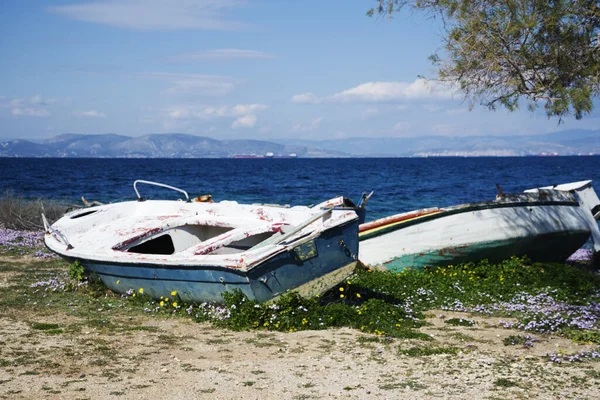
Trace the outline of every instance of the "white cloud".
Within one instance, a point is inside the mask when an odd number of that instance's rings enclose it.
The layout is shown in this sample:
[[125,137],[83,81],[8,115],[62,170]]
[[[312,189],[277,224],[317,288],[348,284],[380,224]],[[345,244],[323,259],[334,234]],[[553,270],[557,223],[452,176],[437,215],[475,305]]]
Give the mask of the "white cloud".
[[427,99],[447,99],[451,98],[456,90],[450,86],[439,82],[431,81],[420,78],[412,82],[368,82],[326,97],[320,97],[310,92],[299,94],[292,96],[291,101],[295,103],[312,104],[318,104],[324,102],[348,102],[352,101],[375,102],[384,102],[404,100]]
[[247,105],[236,105],[231,109],[233,113],[237,115],[241,115],[253,113],[257,111],[266,109],[267,107],[266,105],[262,104],[251,104]]
[[224,15],[224,10],[233,8],[245,3],[238,0],[172,0],[168,1],[160,0],[97,0],[78,4],[72,4],[49,7],[48,10],[75,20],[109,25],[124,28],[140,30],[189,30],[193,29],[206,30],[234,30],[246,28],[246,24],[227,19]]
[[308,123],[302,124],[296,124],[292,129],[293,132],[302,132],[311,131],[316,129],[319,128],[323,119],[324,118],[320,117],[314,119]]
[[76,117],[87,118],[105,118],[106,114],[102,112],[100,112],[96,110],[88,110],[90,111],[85,111],[75,112]]
[[174,119],[193,119],[191,118],[207,120],[224,117],[243,117],[249,115],[254,114],[258,111],[264,110],[268,108],[268,106],[263,104],[240,104],[232,106],[219,106],[197,105],[181,105],[172,107],[167,110],[167,115]]
[[370,101],[375,102],[414,99],[424,99],[431,98],[446,99],[452,97],[453,91],[449,86],[419,78],[410,83],[404,82],[368,82],[335,94],[330,99],[340,101]]
[[241,128],[251,128],[255,126],[257,121],[257,119],[256,115],[252,114],[248,115],[246,115],[235,120],[232,125],[232,128],[236,129]]
[[322,102],[322,99],[315,95],[315,94],[308,92],[309,93],[305,93],[292,96],[291,101],[295,103],[306,104],[317,104]]
[[138,77],[152,79],[158,79],[167,81],[171,86],[163,92],[170,95],[188,95],[192,94],[195,96],[221,96],[231,93],[235,88],[241,84],[240,80],[231,77],[214,75],[192,74],[166,73],[148,73],[144,74],[139,74]]
[[362,112],[362,116],[361,114],[362,119],[368,119],[381,114],[383,112],[382,111],[375,107],[370,107],[368,108]]
[[192,119],[209,120],[213,120],[219,118],[233,118],[232,128],[236,129],[241,128],[250,128],[255,127],[258,119],[256,113],[263,110],[268,109],[267,105],[255,103],[256,104],[240,104],[232,106],[218,106],[196,105],[181,105],[172,107],[166,110],[167,117],[174,120],[188,121]]
[[50,116],[50,112],[48,110],[41,108],[37,108],[25,107],[27,108],[16,107],[11,110],[12,115],[17,116],[40,117],[45,117]]
[[202,61],[215,60],[213,61],[222,60],[228,60],[241,59],[245,60],[252,59],[269,59],[274,58],[274,55],[267,53],[254,50],[232,49],[217,49],[215,50],[210,50],[195,52],[191,52],[178,55],[168,58],[167,61],[174,62],[185,62]]
[[35,95],[29,98],[12,98],[0,97],[0,108],[9,109],[12,115],[18,117],[47,117],[51,115],[48,107],[57,102],[56,99],[48,98],[44,98],[40,95]]
[[401,132],[409,132],[412,128],[413,127],[412,123],[406,121],[403,121],[396,123],[393,128],[394,131]]

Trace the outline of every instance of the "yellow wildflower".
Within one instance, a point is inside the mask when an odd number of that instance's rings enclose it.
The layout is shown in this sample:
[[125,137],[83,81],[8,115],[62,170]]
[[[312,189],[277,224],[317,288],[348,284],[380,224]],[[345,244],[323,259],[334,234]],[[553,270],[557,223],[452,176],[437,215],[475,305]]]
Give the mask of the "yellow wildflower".
[[344,298],[345,297],[344,294],[340,294],[340,298]]
[[138,292],[141,294],[145,293],[144,292],[144,289],[143,288],[139,288]]
[[173,307],[177,307],[177,302],[173,302],[172,305]]
[[120,284],[120,280],[117,280],[116,283],[118,286]]
[[356,293],[356,297],[359,298],[361,297],[360,293]]
[[161,307],[164,306],[164,301],[161,301],[159,304]]
[[169,300],[168,296],[166,299],[165,297],[165,301],[168,302]]
[[177,292],[176,291],[172,291],[171,294],[171,296],[175,297],[177,294]]
[[340,292],[343,292],[344,290],[343,286],[342,288],[341,286],[339,289]]

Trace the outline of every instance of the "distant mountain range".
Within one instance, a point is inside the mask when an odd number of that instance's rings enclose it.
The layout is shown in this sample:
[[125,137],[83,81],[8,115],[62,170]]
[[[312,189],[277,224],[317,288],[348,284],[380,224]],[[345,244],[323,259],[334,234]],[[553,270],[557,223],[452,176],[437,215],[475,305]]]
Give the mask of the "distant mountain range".
[[354,155],[372,157],[421,157],[444,156],[519,156],[542,155],[581,155],[600,154],[600,130],[566,130],[547,134],[503,136],[471,136],[459,137],[431,136],[404,138],[370,138],[358,137],[316,141],[300,140],[287,140],[279,142],[290,145],[309,146],[326,150],[334,150]]
[[0,142],[0,157],[82,157],[105,158],[228,158],[238,156],[264,156],[285,157],[294,156],[306,158],[331,157],[421,157],[448,156],[518,156],[541,155],[579,155],[600,154],[600,130],[571,130],[539,135],[490,136],[447,137],[431,136],[408,138],[366,138],[360,137],[314,141],[298,139],[264,141],[260,140],[221,140],[184,134],[153,134],[137,137],[131,137],[114,134],[86,135],[80,134],[63,134],[39,143],[19,139]]
[[311,148],[305,145],[283,144],[268,141],[252,140],[221,140],[184,134],[152,134],[139,137],[131,137],[113,134],[88,135],[78,134],[63,134],[39,143],[18,139],[4,142],[0,142],[0,157],[81,157],[104,158],[222,158],[233,157],[237,155],[252,156],[263,156],[267,154],[277,157],[288,157],[292,155],[299,157],[338,157],[347,155],[334,150],[326,151]]

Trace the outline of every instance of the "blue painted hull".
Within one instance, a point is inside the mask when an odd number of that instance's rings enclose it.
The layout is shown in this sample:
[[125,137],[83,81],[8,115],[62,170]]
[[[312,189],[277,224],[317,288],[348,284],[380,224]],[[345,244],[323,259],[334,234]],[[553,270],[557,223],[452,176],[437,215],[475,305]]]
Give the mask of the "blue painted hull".
[[164,266],[152,264],[131,263],[133,264],[99,262],[91,260],[80,259],[87,272],[98,275],[106,286],[115,292],[124,293],[131,289],[137,291],[142,287],[144,293],[154,298],[171,297],[171,292],[176,291],[179,300],[194,303],[223,301],[223,293],[237,289],[242,291],[248,298],[261,302],[269,300],[287,291],[292,290],[356,262],[358,251],[358,220],[327,230],[313,240],[316,254],[311,253],[310,257],[298,256],[294,249],[278,254],[251,268],[247,272],[231,268],[213,267]]
[[406,268],[421,269],[426,266],[432,267],[452,265],[486,259],[492,262],[499,262],[514,256],[528,256],[532,261],[545,262],[564,262],[572,253],[586,242],[590,233],[582,230],[581,232],[559,233],[543,235],[527,238],[514,238],[509,240],[485,241],[474,244],[440,249],[411,254],[407,254],[394,258],[383,264],[387,269],[398,272]]

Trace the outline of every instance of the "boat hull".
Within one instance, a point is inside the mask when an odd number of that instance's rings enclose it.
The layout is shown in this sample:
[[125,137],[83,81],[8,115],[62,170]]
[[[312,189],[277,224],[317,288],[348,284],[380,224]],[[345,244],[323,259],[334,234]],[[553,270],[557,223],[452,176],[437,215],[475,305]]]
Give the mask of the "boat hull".
[[238,289],[250,299],[262,302],[270,300],[289,290],[302,289],[302,293],[308,295],[317,295],[332,287],[351,273],[357,261],[358,247],[358,220],[349,223],[336,226],[323,232],[317,237],[273,256],[247,270],[241,270],[219,266],[161,265],[138,262],[133,263],[96,261],[89,259],[78,258],[88,273],[98,276],[107,287],[118,293],[126,293],[143,289],[143,293],[157,299],[162,296],[172,298],[171,293],[175,291],[179,301],[194,303],[209,302],[222,302],[224,293]]
[[585,211],[577,202],[563,201],[539,201],[541,202],[475,203],[444,210],[432,209],[407,214],[413,218],[391,217],[370,224],[370,229],[360,232],[360,260],[367,265],[380,265],[393,271],[400,271],[405,268],[421,269],[426,266],[441,266],[485,259],[494,263],[513,256],[529,256],[533,261],[562,262],[586,242],[590,235],[590,231]]

